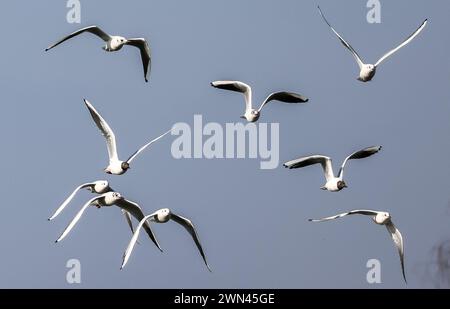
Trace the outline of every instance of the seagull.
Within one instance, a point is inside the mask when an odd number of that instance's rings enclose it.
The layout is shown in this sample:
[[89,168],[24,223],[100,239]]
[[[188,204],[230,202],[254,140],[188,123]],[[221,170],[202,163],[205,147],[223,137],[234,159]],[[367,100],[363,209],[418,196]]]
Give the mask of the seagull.
[[93,193],[101,194],[113,191],[111,187],[109,185],[108,181],[104,180],[100,180],[94,182],[81,184],[81,185],[76,188],[62,204],[48,220],[50,221],[56,218],[62,211],[70,202],[73,199],[77,192],[83,189],[86,189]]
[[68,40],[85,32],[88,32],[97,36],[107,43],[101,48],[108,52],[113,52],[121,50],[124,45],[128,45],[136,47],[140,50],[141,58],[143,64],[145,81],[148,82],[147,76],[151,68],[151,51],[146,39],[142,38],[132,38],[128,39],[124,37],[120,36],[112,36],[106,33],[97,26],[93,25],[80,29],[65,37],[56,43],[52,45],[45,49],[45,51],[49,51],[51,49]]
[[242,82],[238,81],[215,81],[210,84],[216,88],[234,91],[239,92],[244,94],[246,104],[245,113],[240,118],[246,119],[249,122],[256,122],[260,118],[260,114],[262,109],[265,105],[271,101],[279,101],[287,103],[306,103],[309,99],[301,95],[295,93],[287,92],[276,92],[271,94],[265,99],[257,111],[252,106],[252,90],[250,86]]
[[106,140],[109,157],[109,164],[104,170],[107,174],[120,175],[124,174],[130,167],[130,163],[143,151],[149,146],[171,132],[170,130],[158,137],[149,142],[133,153],[127,160],[123,161],[118,158],[116,140],[114,133],[110,127],[100,114],[96,110],[88,100],[84,100],[85,103],[95,123],[102,133]]
[[129,243],[123,256],[123,261],[121,267],[122,270],[127,263],[130,256],[137,240],[139,236],[140,231],[144,223],[148,220],[151,222],[161,223],[165,223],[172,220],[181,225],[187,230],[192,237],[197,246],[198,249],[208,270],[211,272],[211,270],[207,262],[206,257],[203,250],[198,237],[195,227],[192,222],[188,219],[178,215],[174,214],[170,209],[164,208],[144,217],[140,222],[137,227]]
[[351,52],[357,63],[360,69],[360,73],[357,79],[362,82],[366,82],[371,81],[375,74],[378,67],[382,62],[412,41],[425,27],[427,24],[428,20],[426,19],[417,30],[398,46],[385,54],[374,64],[367,64],[363,63],[362,59],[349,43],[346,42],[342,37],[331,25],[327,20],[321,10],[319,6],[318,7],[320,14],[324,20],[339,39],[344,46]]
[[144,220],[144,215],[142,210],[140,206],[136,203],[132,201],[126,199],[118,192],[111,191],[106,193],[105,193],[91,199],[83,205],[83,206],[66,228],[61,235],[55,242],[57,243],[64,239],[73,228],[79,220],[83,214],[86,209],[90,206],[95,206],[100,209],[102,207],[117,206],[123,210],[130,214],[137,219],[140,223],[140,228],[143,225],[148,235],[162,253],[162,250],[152,231],[150,226],[148,222]]
[[382,146],[372,146],[355,152],[346,158],[343,163],[336,178],[334,175],[332,164],[332,159],[329,157],[321,155],[315,155],[301,158],[284,163],[283,166],[289,169],[293,169],[305,167],[311,165],[321,163],[325,176],[326,180],[326,184],[320,188],[323,190],[327,190],[333,192],[338,192],[347,187],[347,185],[343,179],[344,175],[344,170],[345,166],[349,160],[366,158],[375,154],[379,152],[382,148]]
[[312,219],[309,219],[310,222],[320,222],[332,220],[340,218],[348,215],[352,215],[356,214],[370,216],[375,223],[379,225],[385,225],[392,238],[396,247],[397,247],[400,258],[401,265],[403,277],[406,283],[407,283],[404,266],[404,247],[402,234],[400,232],[395,226],[392,221],[391,215],[387,212],[368,210],[354,210],[349,212],[340,214],[335,216],[325,218],[316,220]]
[[[94,182],[82,184],[76,188],[62,204],[48,220],[50,221],[56,218],[62,211],[71,201],[79,190],[87,188],[86,189],[93,193],[101,194],[109,192],[114,191],[109,185],[108,181],[104,180],[100,180]],[[124,215],[128,225],[130,228],[132,233],[134,233],[134,229],[131,218],[131,214],[122,208],[122,212]]]

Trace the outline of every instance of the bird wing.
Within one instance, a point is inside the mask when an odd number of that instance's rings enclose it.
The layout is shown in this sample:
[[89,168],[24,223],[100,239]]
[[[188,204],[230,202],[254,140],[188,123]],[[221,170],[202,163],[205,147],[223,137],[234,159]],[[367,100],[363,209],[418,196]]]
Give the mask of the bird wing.
[[398,251],[400,259],[402,271],[402,274],[406,284],[407,282],[405,273],[404,260],[404,246],[402,234],[400,232],[391,221],[390,222],[386,224],[386,227],[391,236]]
[[357,159],[361,159],[369,157],[379,152],[382,148],[382,146],[373,146],[355,152],[346,158],[343,163],[340,169],[338,174],[338,178],[342,180],[344,175],[344,169],[346,165],[349,160]]
[[163,137],[171,132],[171,129],[163,134],[149,142],[143,146],[131,155],[126,161],[127,163],[131,163],[132,160],[143,151],[149,146]]
[[100,27],[93,25],[95,26],[91,26],[83,28],[74,32],[52,45],[45,49],[47,51],[68,40],[82,33],[87,32],[91,33],[99,37],[106,42],[110,40],[111,36],[106,33],[99,28]]
[[85,99],[83,99],[94,121],[99,129],[106,140],[109,158],[110,162],[113,161],[119,161],[117,152],[116,139],[114,133],[108,124],[103,118],[97,111],[90,102]]
[[250,86],[242,82],[238,81],[215,81],[210,84],[214,87],[221,89],[233,91],[243,93],[245,98],[246,106],[246,111],[251,110],[252,108],[252,90]]
[[121,265],[121,269],[123,269],[127,263],[130,256],[136,243],[141,229],[144,225],[144,224],[148,224],[147,220],[152,219],[155,217],[156,213],[157,212],[154,213],[146,216],[142,218],[139,223],[125,251],[123,256],[123,260]]
[[300,168],[320,163],[324,171],[325,177],[327,181],[328,181],[334,178],[334,176],[332,166],[331,158],[325,156],[319,155],[314,155],[312,156],[304,157],[284,163],[283,166],[287,168],[292,169]]
[[425,27],[427,23],[427,20],[425,20],[417,30],[412,34],[403,42],[397,47],[391,50],[384,55],[376,62],[375,66],[377,66],[381,64],[381,63],[400,49],[405,46],[413,40]]
[[62,211],[70,202],[74,197],[78,191],[84,188],[91,187],[95,185],[94,183],[86,183],[77,187],[66,199],[54,213],[48,220],[50,221],[57,217]]
[[288,92],[276,92],[271,94],[264,100],[264,101],[261,105],[258,111],[261,111],[264,106],[271,101],[279,101],[287,103],[304,103],[308,102],[309,99],[299,94]]
[[319,6],[318,7],[320,14],[324,20],[335,34],[339,39],[344,46],[351,52],[355,59],[360,69],[361,69],[364,64],[361,58],[351,45],[345,41],[341,35],[333,28],[329,22],[328,22]]
[[363,215],[371,216],[375,216],[379,213],[377,211],[369,210],[354,210],[349,212],[343,213],[333,216],[320,219],[310,219],[307,221],[314,222],[321,222],[328,221],[344,217],[350,215],[358,214]]
[[188,219],[178,215],[172,213],[171,215],[171,219],[173,220],[184,227],[189,233],[192,237],[197,246],[198,249],[203,259],[206,266],[211,273],[211,270],[207,262],[206,257],[203,250],[198,237],[195,227],[192,222]]
[[134,228],[132,223],[131,214],[127,211],[123,209],[121,209],[123,214],[124,214],[125,218],[130,229],[133,235],[134,231]]
[[126,45],[130,45],[139,48],[144,71],[144,77],[146,82],[148,82],[147,74],[151,71],[151,50],[146,39],[142,38],[132,38],[127,40]]
[[[130,201],[126,199],[121,199],[115,204],[119,207],[129,213],[139,221],[140,221],[145,217],[142,210],[138,204],[134,202]],[[143,226],[145,230],[150,238],[158,248],[161,252],[162,250],[157,240],[154,235],[148,222],[144,221]]]
[[64,239],[71,230],[74,227],[81,217],[86,209],[95,201],[100,199],[104,197],[104,193],[103,195],[98,196],[91,199],[87,202],[83,206],[66,228],[61,235],[56,241],[57,242],[59,242]]

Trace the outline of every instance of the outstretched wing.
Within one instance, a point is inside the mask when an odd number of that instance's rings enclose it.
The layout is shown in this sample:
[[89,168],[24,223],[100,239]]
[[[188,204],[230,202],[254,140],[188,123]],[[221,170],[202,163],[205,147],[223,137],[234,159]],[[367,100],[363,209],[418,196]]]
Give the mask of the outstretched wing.
[[338,178],[343,179],[344,173],[344,169],[346,165],[349,160],[357,159],[361,159],[369,157],[379,152],[382,148],[382,146],[372,146],[353,153],[345,159],[339,171]]
[[157,213],[153,213],[153,214],[143,217],[140,221],[128,245],[124,253],[123,258],[122,264],[120,269],[123,269],[127,263],[135,245],[139,236],[140,231],[144,224],[148,224],[146,220],[153,219]]
[[132,160],[149,146],[163,137],[171,132],[171,129],[160,136],[154,139],[143,146],[130,156],[126,161],[127,163],[131,163]]
[[233,91],[243,93],[245,98],[246,107],[246,111],[251,110],[252,108],[252,91],[250,86],[242,82],[238,81],[215,81],[210,84],[214,87],[221,89]]
[[404,260],[404,246],[402,234],[400,232],[391,221],[385,225],[390,234],[398,251],[400,259],[402,271],[402,274],[406,284],[407,282],[405,273]]
[[171,215],[171,219],[184,227],[189,233],[192,237],[203,259],[206,266],[211,273],[211,270],[207,262],[206,257],[203,250],[198,237],[195,227],[192,222],[188,219],[177,215],[172,213]]
[[77,187],[67,198],[54,213],[48,220],[50,221],[57,217],[62,211],[70,202],[74,197],[78,191],[84,188],[91,187],[96,184],[92,183],[86,183]]
[[318,7],[320,14],[324,20],[335,34],[339,39],[344,46],[351,52],[355,59],[360,69],[361,69],[364,64],[361,58],[351,45],[345,41],[341,35],[335,30],[327,20],[322,12],[322,11],[319,6]]
[[144,77],[146,82],[148,82],[148,80],[147,76],[151,70],[151,50],[146,39],[142,38],[133,38],[127,40],[126,44],[129,45],[139,48],[144,71]]
[[397,47],[393,49],[388,52],[377,61],[375,65],[376,66],[380,65],[381,63],[400,49],[405,46],[413,40],[425,27],[427,23],[427,18],[416,31],[412,34],[403,42]]
[[110,162],[113,161],[117,161],[118,159],[116,140],[114,133],[108,124],[104,119],[97,111],[90,102],[85,99],[83,99],[94,121],[99,129],[106,140],[109,158]]
[[310,219],[307,221],[314,222],[321,222],[328,221],[344,217],[349,215],[353,215],[357,214],[369,216],[375,216],[379,213],[377,211],[369,210],[354,210],[352,211],[340,214],[333,216],[320,219]]
[[108,34],[103,31],[97,26],[93,25],[95,26],[91,26],[83,28],[74,32],[52,45],[48,47],[45,51],[47,51],[70,39],[81,34],[85,32],[88,32],[93,34],[99,37],[106,42],[110,40],[111,38]]
[[81,217],[86,209],[95,201],[100,199],[104,197],[104,193],[103,195],[98,196],[91,199],[85,204],[84,205],[74,218],[69,224],[58,239],[54,242],[59,242],[64,239],[71,230],[74,227]]
[[[129,213],[139,221],[141,221],[144,217],[142,210],[138,204],[133,202],[126,199],[121,199],[115,204],[119,207]],[[150,238],[158,248],[161,252],[162,250],[157,240],[154,235],[148,222],[144,221],[143,226],[145,230]]]
[[300,168],[316,164],[321,164],[322,168],[323,168],[326,180],[328,181],[334,178],[334,174],[333,174],[331,158],[325,156],[319,155],[314,155],[312,156],[304,157],[284,163],[283,166],[287,168],[292,169]]
[[271,94],[264,100],[264,101],[261,105],[258,111],[261,111],[264,106],[271,101],[280,101],[286,103],[305,103],[309,101],[309,99],[299,94],[288,92],[276,92]]

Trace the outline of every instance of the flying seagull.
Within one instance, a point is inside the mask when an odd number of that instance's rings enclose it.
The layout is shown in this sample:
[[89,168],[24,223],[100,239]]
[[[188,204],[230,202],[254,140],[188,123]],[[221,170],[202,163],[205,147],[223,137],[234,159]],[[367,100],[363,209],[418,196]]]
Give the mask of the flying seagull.
[[[50,221],[56,218],[72,200],[78,191],[83,190],[81,189],[86,189],[93,193],[101,194],[109,192],[114,191],[106,180],[100,180],[95,182],[87,183],[83,184],[79,186],[72,192],[55,212],[48,220]],[[122,212],[124,215],[128,225],[130,228],[132,233],[134,233],[134,228],[132,223],[131,216],[126,210],[122,209]]]
[[83,189],[86,189],[93,193],[101,194],[113,191],[111,187],[109,185],[108,181],[104,180],[99,180],[101,181],[97,181],[89,183],[85,183],[77,187],[61,205],[55,212],[48,220],[50,221],[57,217],[62,211],[70,202],[73,199],[77,192]]
[[97,208],[113,206],[114,205],[125,211],[130,214],[137,219],[140,223],[140,228],[142,224],[147,233],[150,238],[158,248],[161,252],[162,250],[152,231],[150,226],[148,222],[144,220],[144,215],[142,210],[140,206],[136,203],[132,201],[125,199],[121,194],[117,192],[112,191],[100,195],[91,199],[83,205],[83,206],[66,228],[61,235],[55,242],[59,242],[64,239],[73,228],[79,220],[83,214],[86,209],[90,206],[96,206]]
[[139,236],[140,231],[144,223],[148,220],[151,222],[161,223],[165,223],[172,220],[181,225],[187,230],[194,240],[207,268],[211,273],[211,270],[207,262],[206,257],[203,250],[198,237],[195,227],[192,222],[188,219],[181,216],[175,214],[169,209],[161,209],[151,214],[146,216],[142,219],[137,227],[123,256],[123,261],[121,266],[121,270],[126,265],[134,247],[137,240]]
[[345,159],[340,169],[337,177],[334,176],[332,164],[332,159],[329,157],[321,155],[315,155],[301,158],[284,163],[283,166],[287,168],[292,169],[300,168],[308,166],[315,164],[321,164],[326,178],[326,184],[320,188],[326,190],[333,192],[337,192],[347,187],[347,185],[343,179],[344,177],[344,170],[345,166],[349,160],[366,158],[373,155],[377,153],[381,150],[382,146],[372,146],[353,153]]
[[154,139],[143,146],[132,154],[127,160],[123,161],[118,158],[116,140],[114,133],[110,127],[100,114],[96,110],[88,100],[84,100],[85,103],[95,123],[102,133],[106,140],[109,157],[109,164],[104,170],[106,173],[116,175],[121,175],[125,173],[130,167],[130,163],[143,151],[149,146],[171,132],[171,130]]
[[319,7],[318,8],[321,16],[341,42],[353,55],[360,69],[360,73],[358,79],[359,81],[366,82],[371,81],[375,74],[378,67],[382,62],[412,41],[425,27],[427,23],[427,19],[423,22],[419,28],[397,47],[391,50],[385,54],[374,64],[365,64],[357,53],[350,44],[346,42],[343,38],[331,25],[327,20]]
[[86,32],[93,34],[97,36],[107,43],[101,48],[108,52],[113,52],[121,50],[124,45],[128,45],[133,46],[139,48],[143,65],[144,71],[144,77],[146,82],[148,82],[147,76],[150,71],[151,67],[151,53],[150,48],[145,38],[132,38],[128,39],[124,37],[120,36],[112,36],[106,33],[97,26],[93,25],[93,26],[86,27],[76,31],[69,35],[52,45],[48,47],[45,51],[47,51],[72,38]]
[[250,86],[242,82],[238,81],[215,81],[210,84],[216,88],[239,92],[244,94],[246,106],[244,115],[241,116],[241,118],[245,119],[249,122],[255,122],[259,119],[261,111],[265,105],[271,101],[279,101],[287,103],[306,103],[309,99],[301,95],[295,93],[287,92],[276,92],[271,94],[265,99],[261,105],[257,110],[252,107],[252,90]]
[[406,283],[407,283],[404,266],[404,247],[402,234],[400,232],[395,226],[392,221],[391,215],[387,212],[376,211],[370,210],[354,210],[349,212],[340,214],[335,216],[325,218],[316,220],[310,218],[309,221],[314,222],[320,222],[332,220],[343,217],[348,215],[352,215],[356,214],[370,216],[375,223],[379,225],[384,225],[387,229],[390,234],[395,245],[397,247],[400,258],[401,265],[403,277]]

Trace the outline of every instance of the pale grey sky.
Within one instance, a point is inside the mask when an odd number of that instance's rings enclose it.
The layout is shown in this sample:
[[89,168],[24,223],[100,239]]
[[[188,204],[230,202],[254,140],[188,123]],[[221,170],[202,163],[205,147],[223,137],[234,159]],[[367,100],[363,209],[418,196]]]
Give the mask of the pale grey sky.
[[[366,1],[227,0],[82,1],[82,24],[67,24],[65,1],[7,1],[3,1],[0,16],[2,43],[0,74],[3,107],[1,127],[3,146],[1,154],[3,209],[0,219],[2,248],[0,288],[309,288],[404,288],[398,256],[387,231],[361,216],[320,224],[309,223],[306,219],[331,215],[357,208],[388,210],[404,236],[408,288],[432,286],[421,274],[430,259],[433,246],[450,238],[449,217],[450,126],[449,83],[450,74],[448,1],[382,1],[382,24],[367,24]],[[177,122],[193,123],[193,114],[202,114],[204,122],[239,122],[243,104],[240,96],[211,88],[209,82],[219,79],[239,79],[252,85],[257,103],[274,90],[287,90],[307,95],[311,102],[302,106],[270,105],[259,121],[280,123],[280,163],[303,155],[322,153],[333,157],[337,166],[353,150],[377,144],[385,146],[379,154],[367,160],[351,163],[346,173],[349,188],[337,194],[320,191],[323,179],[319,166],[290,172],[281,167],[274,170],[259,170],[259,160],[173,160],[170,151],[172,137],[166,138],[139,157],[126,175],[115,177],[103,174],[107,156],[104,143],[81,99],[88,98],[111,124],[119,141],[119,152],[125,157],[146,140],[163,132]],[[53,223],[45,220],[79,183],[108,178],[113,187],[129,198],[140,203],[147,213],[166,206],[191,219],[196,225],[213,273],[207,272],[190,236],[176,223],[155,226],[155,232],[165,252],[161,253],[144,236],[123,272],[119,270],[122,255],[131,236],[118,208],[89,209],[71,234],[58,245],[54,241],[90,195],[83,191]],[[111,34],[147,37],[153,50],[153,67],[149,84],[144,83],[138,51],[131,48],[107,55],[101,48],[103,42],[86,34],[45,53],[44,49],[67,33],[95,23]],[[413,32],[426,17],[430,20],[426,29],[412,43],[381,65],[372,83],[357,82],[358,69],[353,59],[321,19],[316,7],[319,3],[330,22],[368,62],[374,61]],[[73,257],[82,261],[82,285],[74,286],[66,284],[66,262]],[[366,262],[373,257],[382,262],[382,284],[373,286],[366,283]]]

